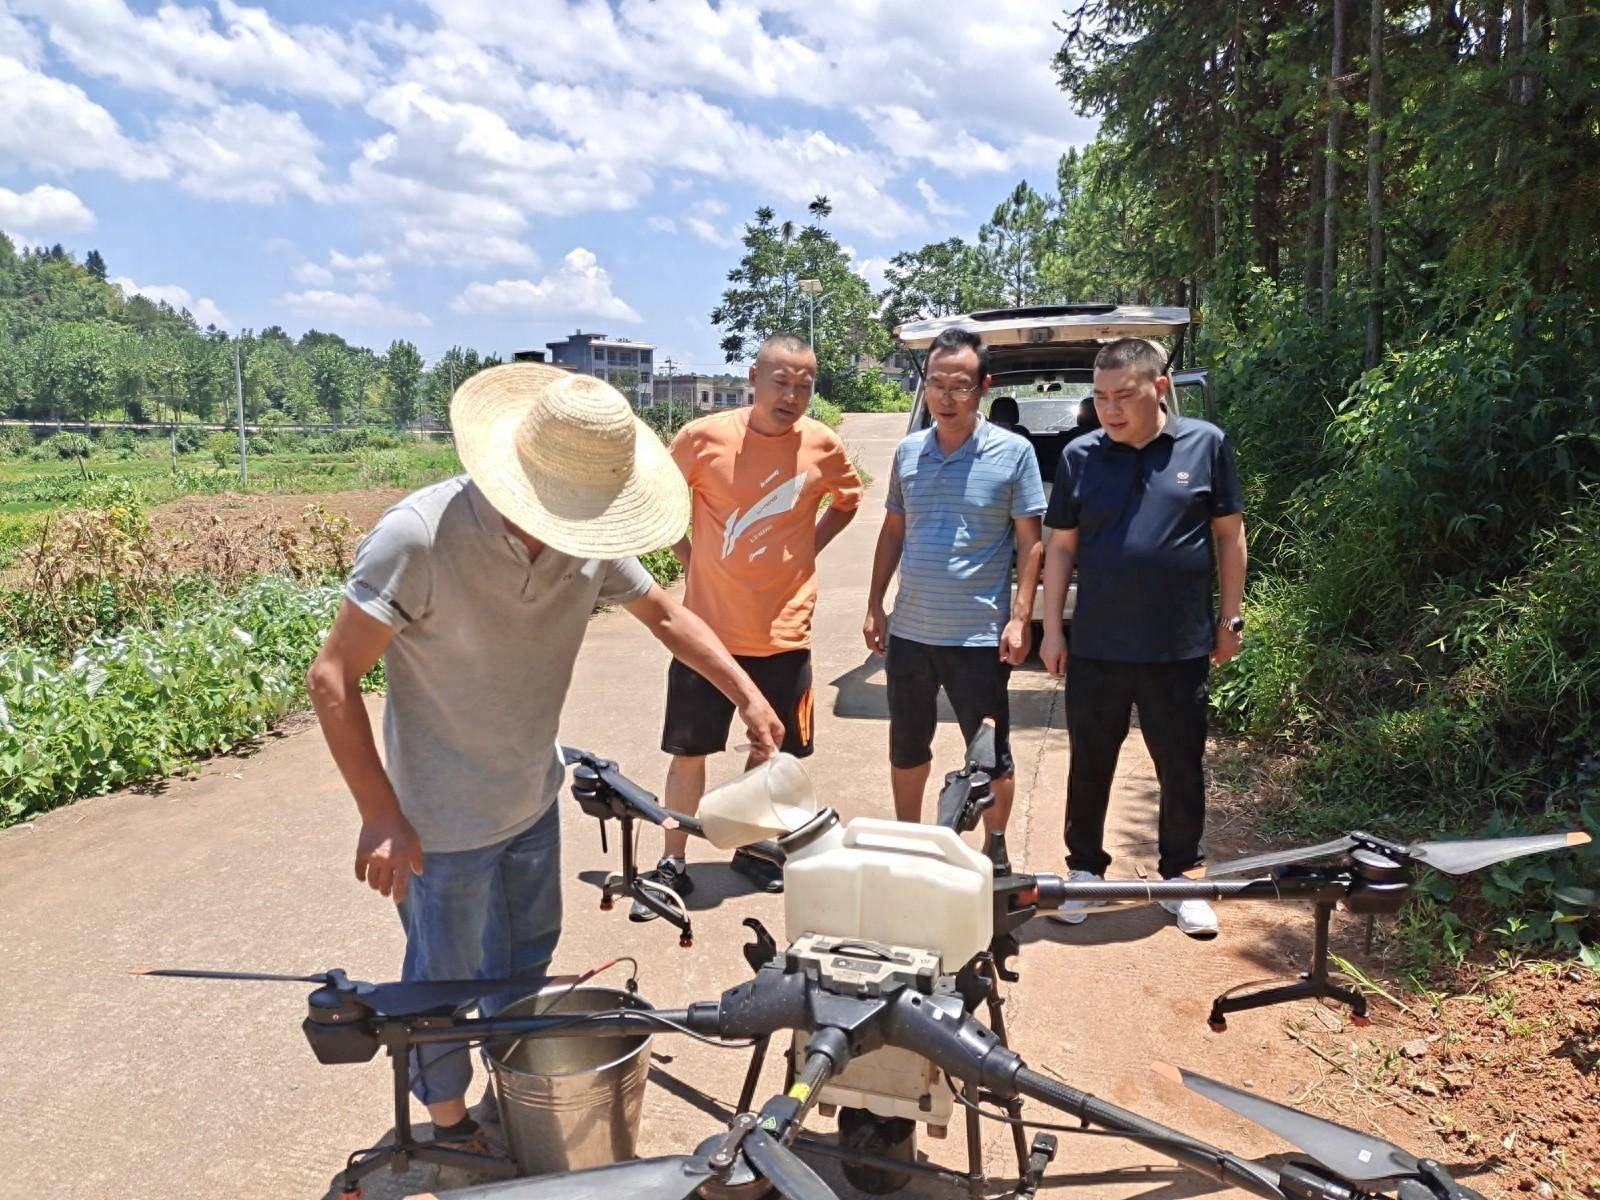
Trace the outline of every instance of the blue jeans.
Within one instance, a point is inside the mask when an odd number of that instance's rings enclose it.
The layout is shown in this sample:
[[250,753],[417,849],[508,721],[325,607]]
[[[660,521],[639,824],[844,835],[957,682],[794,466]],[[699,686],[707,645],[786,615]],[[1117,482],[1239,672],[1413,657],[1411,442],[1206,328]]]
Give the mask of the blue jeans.
[[[412,877],[405,897],[397,907],[408,938],[402,977],[405,981],[516,977],[529,980],[524,995],[541,988],[562,929],[559,804],[554,806],[527,830],[505,841],[479,849],[449,853],[424,853],[424,874]],[[472,1075],[471,1055],[460,1043],[417,1047],[411,1053],[412,1091],[426,1105],[465,1097]],[[489,1017],[513,997],[503,996],[485,999],[479,1010]]]

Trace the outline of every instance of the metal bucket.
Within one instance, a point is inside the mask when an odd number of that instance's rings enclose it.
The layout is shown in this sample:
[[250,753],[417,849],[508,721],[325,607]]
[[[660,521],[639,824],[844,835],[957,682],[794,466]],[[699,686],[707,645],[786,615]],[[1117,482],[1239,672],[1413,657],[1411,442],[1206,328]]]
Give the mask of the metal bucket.
[[[634,1158],[649,1064],[650,1034],[625,1036],[576,1036],[537,1038],[510,1038],[489,1043],[486,1049],[509,1149],[523,1172],[532,1175],[587,1169]],[[504,1018],[652,1007],[627,991],[597,986],[572,989],[554,987],[510,1005],[496,1015]]]

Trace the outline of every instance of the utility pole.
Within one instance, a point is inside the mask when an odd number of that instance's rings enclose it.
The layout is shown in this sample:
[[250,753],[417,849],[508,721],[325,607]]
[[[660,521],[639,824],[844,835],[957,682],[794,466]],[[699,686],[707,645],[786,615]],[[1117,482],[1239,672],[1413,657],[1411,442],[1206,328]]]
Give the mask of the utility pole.
[[666,361],[667,369],[667,431],[671,432],[674,412],[674,389],[675,383],[674,360],[669,356]]
[[234,348],[234,362],[236,381],[236,392],[241,486],[248,486],[247,448],[244,420],[244,410],[242,380],[242,370],[239,345],[236,341]]
[[[798,281],[798,285],[802,291],[806,293],[808,300],[809,313],[810,343],[813,355],[816,356],[815,321],[815,305],[816,297],[822,290],[822,284],[819,278],[807,278]],[[815,392],[813,391],[812,398],[808,406],[809,415],[816,417]]]

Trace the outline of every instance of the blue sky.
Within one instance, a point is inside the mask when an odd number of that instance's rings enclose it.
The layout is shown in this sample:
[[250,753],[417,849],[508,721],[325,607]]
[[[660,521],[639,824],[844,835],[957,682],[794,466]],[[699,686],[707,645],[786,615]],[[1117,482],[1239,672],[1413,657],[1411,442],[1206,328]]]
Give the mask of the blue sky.
[[0,0],[0,227],[18,241],[101,249],[113,278],[233,330],[279,323],[295,334],[312,325],[379,348],[407,336],[431,359],[456,342],[503,354],[585,328],[654,342],[679,361],[706,370],[722,362],[708,316],[737,257],[741,224],[763,203],[798,219],[812,194],[828,194],[835,208],[829,226],[874,283],[890,254],[953,234],[969,235],[1019,177],[1049,184],[1058,154],[1094,134],[1052,81],[1060,5],[1046,0],[617,0],[415,0],[386,4],[297,0]]

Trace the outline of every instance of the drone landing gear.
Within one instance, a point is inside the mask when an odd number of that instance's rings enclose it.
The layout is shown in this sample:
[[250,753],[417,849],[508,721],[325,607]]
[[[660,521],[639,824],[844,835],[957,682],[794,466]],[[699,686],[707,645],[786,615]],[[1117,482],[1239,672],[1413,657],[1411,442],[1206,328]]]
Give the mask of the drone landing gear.
[[1227,1030],[1226,1015],[1301,999],[1331,998],[1350,1009],[1352,1025],[1363,1026],[1370,1024],[1366,998],[1357,991],[1332,983],[1329,969],[1329,936],[1333,902],[1320,902],[1315,905],[1315,928],[1311,970],[1300,976],[1297,982],[1281,984],[1255,991],[1245,990],[1259,987],[1257,983],[1246,984],[1219,995],[1213,1003],[1207,1023],[1213,1032],[1221,1033]]
[[[622,871],[608,876],[604,883],[599,907],[603,911],[612,910],[618,896],[627,896],[677,928],[680,932],[679,945],[685,949],[694,946],[692,925],[686,909],[674,906],[661,898],[654,887],[640,877],[634,855],[634,818],[630,809],[622,809],[619,816],[623,863]],[[607,852],[605,825],[603,821],[600,825],[602,852]]]
[[358,1200],[362,1193],[361,1180],[388,1165],[398,1175],[416,1162],[428,1162],[443,1166],[457,1166],[500,1179],[513,1179],[520,1173],[517,1165],[509,1160],[480,1154],[414,1137],[410,1117],[410,1041],[403,1028],[393,1029],[394,1023],[387,1022],[379,1037],[387,1047],[393,1063],[395,1122],[393,1143],[353,1153],[339,1179],[340,1200]]
[[[825,1141],[804,1132],[794,1139],[794,1146],[859,1168],[848,1176],[862,1190],[883,1194],[903,1187],[914,1178],[934,1178],[964,1186],[971,1200],[982,1200],[989,1181],[983,1167],[981,1118],[975,1108],[964,1106],[968,1167],[965,1173],[914,1160],[915,1125],[909,1138],[891,1138],[887,1128],[876,1131],[884,1136],[849,1138],[849,1131],[864,1127],[870,1114],[855,1109],[840,1112],[841,1135],[839,1142]],[[1014,1196],[1019,1200],[1032,1200],[1056,1151],[1056,1138],[1040,1133],[1030,1147],[1023,1125],[1012,1125],[1019,1180]],[[973,977],[982,985],[981,998],[986,1007],[989,1027],[1002,1047],[1008,1043],[994,962],[985,954],[973,964]],[[755,1043],[737,1105],[737,1112],[749,1112],[772,1038],[766,1035]],[[974,1107],[982,1100],[1003,1107],[1012,1120],[1021,1120],[1021,1098],[995,1096],[967,1083],[962,1094]],[[785,1091],[794,1083],[792,1059],[786,1054]],[[747,918],[745,925],[755,927],[758,938],[766,933],[755,920]],[[820,1105],[818,1112],[830,1116],[832,1106]],[[876,1189],[863,1186],[870,1181],[881,1185]]]

